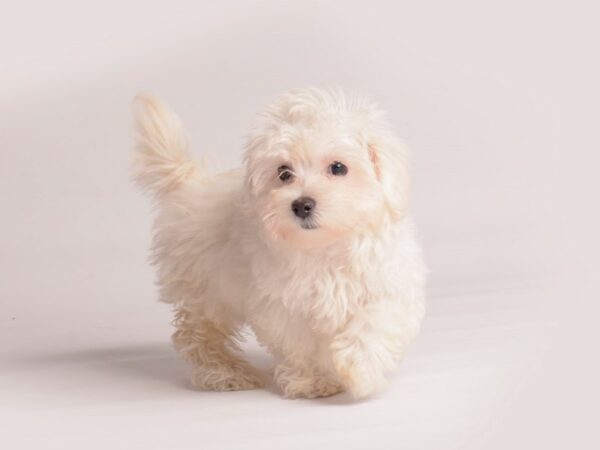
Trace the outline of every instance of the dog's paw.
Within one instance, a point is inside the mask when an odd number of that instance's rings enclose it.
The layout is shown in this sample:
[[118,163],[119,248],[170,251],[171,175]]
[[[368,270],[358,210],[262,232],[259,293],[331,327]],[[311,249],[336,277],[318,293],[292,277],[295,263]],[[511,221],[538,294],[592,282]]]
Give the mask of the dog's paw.
[[275,380],[276,384],[285,397],[290,399],[301,398],[310,398],[329,397],[343,391],[342,385],[337,381],[327,376],[319,374],[309,375],[302,373],[301,371],[292,369],[286,366],[278,366],[275,371]]
[[264,387],[265,383],[262,377],[254,371],[240,368],[234,368],[223,365],[217,366],[200,366],[194,367],[191,376],[191,382],[194,387],[204,390],[223,391],[249,390]]
[[376,356],[370,353],[360,346],[354,346],[335,352],[334,351],[333,363],[343,386],[349,391],[354,398],[362,398],[378,392],[384,388],[387,383],[381,363]]
[[278,385],[286,398],[294,399],[297,398],[305,398],[310,399],[315,398],[328,397],[336,394],[342,391],[343,387],[338,382],[326,377],[317,376],[308,378],[289,380]]

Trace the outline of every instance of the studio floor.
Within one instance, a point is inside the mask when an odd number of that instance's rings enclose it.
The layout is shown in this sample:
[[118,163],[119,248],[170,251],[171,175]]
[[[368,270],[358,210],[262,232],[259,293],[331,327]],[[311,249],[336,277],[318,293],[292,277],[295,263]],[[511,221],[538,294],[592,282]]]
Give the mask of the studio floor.
[[[487,442],[523,393],[521,380],[525,380],[533,357],[543,350],[544,325],[537,308],[522,308],[535,296],[543,296],[543,291],[534,282],[475,288],[471,285],[453,286],[447,290],[430,287],[428,316],[423,329],[397,374],[393,375],[388,390],[373,398],[355,403],[346,393],[319,400],[286,400],[272,388],[253,391],[220,393],[195,391],[187,381],[185,365],[169,345],[170,308],[124,288],[135,264],[124,258],[107,259],[93,273],[83,277],[89,284],[80,286],[71,306],[47,304],[42,314],[16,314],[0,326],[1,355],[0,412],[3,431],[0,440],[10,445],[5,448],[88,449],[159,449],[172,448],[223,449],[390,448],[430,449],[477,448],[477,442]],[[250,339],[244,349],[253,363],[268,372],[272,359]],[[33,286],[29,288],[42,302],[53,298],[47,290]],[[111,272],[114,286],[101,283],[101,273]],[[67,270],[76,274],[85,271],[74,262]],[[60,289],[70,280],[55,281],[53,288]],[[46,276],[52,277],[52,270],[65,270],[55,265]],[[102,304],[111,298],[110,311]],[[100,318],[93,310],[101,308]]]

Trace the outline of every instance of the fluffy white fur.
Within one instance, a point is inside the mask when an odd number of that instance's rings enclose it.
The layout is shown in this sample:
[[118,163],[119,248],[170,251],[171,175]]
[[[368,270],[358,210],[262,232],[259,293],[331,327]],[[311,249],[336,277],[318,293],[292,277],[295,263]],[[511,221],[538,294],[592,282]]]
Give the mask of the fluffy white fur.
[[[286,397],[322,397],[346,390],[358,399],[384,387],[386,372],[396,366],[419,328],[424,315],[424,264],[406,211],[408,192],[406,150],[390,131],[380,111],[362,99],[345,97],[340,91],[309,89],[287,91],[261,114],[246,144],[244,168],[216,174],[191,160],[179,119],[155,99],[140,95],[136,100],[137,135],[135,180],[154,196],[157,208],[152,262],[157,266],[161,300],[173,304],[176,311],[174,342],[181,354],[193,364],[192,382],[201,389],[236,390],[262,387],[265,378],[244,360],[238,345],[243,325],[249,324],[260,342],[276,357],[275,383]],[[305,195],[317,201],[312,215],[304,221],[294,215],[290,203]],[[346,176],[332,175],[330,164],[340,161],[348,167]],[[289,166],[291,178],[283,181],[279,178],[282,166]]]

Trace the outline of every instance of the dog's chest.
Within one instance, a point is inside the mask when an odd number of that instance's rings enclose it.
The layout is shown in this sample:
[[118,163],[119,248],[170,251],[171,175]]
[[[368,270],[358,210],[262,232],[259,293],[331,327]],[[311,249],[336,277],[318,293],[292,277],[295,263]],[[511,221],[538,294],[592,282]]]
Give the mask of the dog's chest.
[[295,319],[305,321],[306,325],[317,332],[330,333],[341,327],[356,310],[375,298],[381,296],[384,281],[375,267],[369,267],[369,261],[359,259],[352,260],[326,255],[280,258],[265,253],[252,259],[252,283],[250,303],[252,313],[261,315],[273,313],[282,314]]

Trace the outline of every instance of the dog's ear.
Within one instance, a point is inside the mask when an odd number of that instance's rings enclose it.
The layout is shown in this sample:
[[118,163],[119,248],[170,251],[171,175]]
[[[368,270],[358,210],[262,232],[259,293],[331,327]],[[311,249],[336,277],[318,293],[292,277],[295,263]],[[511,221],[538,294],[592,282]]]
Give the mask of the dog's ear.
[[409,191],[408,166],[408,153],[406,148],[402,142],[401,142],[387,130],[379,130],[375,132],[368,133],[366,141],[370,159],[373,165],[377,178],[381,184],[385,200],[386,206],[390,215],[393,220],[398,220],[403,217],[408,205]]
[[274,140],[274,131],[266,127],[261,128],[257,127],[248,135],[244,152],[244,161],[246,176],[245,182],[249,193],[255,196],[273,176],[273,164],[269,164],[270,162],[269,151],[271,142]]

